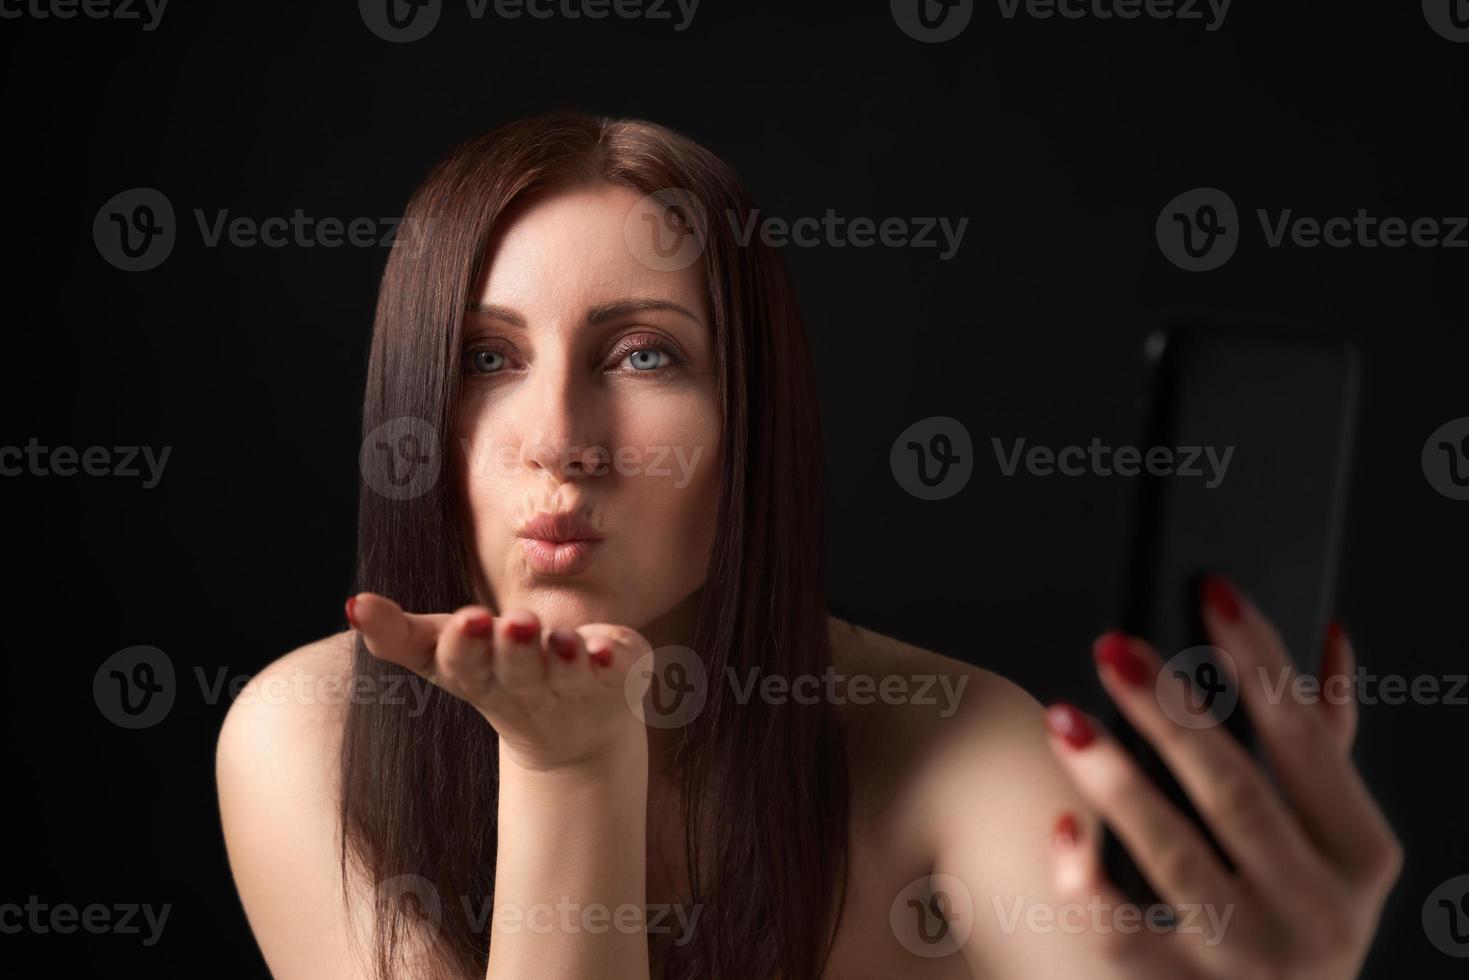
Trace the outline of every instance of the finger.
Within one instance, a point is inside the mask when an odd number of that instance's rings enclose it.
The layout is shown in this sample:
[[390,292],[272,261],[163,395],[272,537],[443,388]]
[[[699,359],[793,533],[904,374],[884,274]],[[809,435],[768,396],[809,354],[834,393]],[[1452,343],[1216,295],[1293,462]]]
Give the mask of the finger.
[[512,611],[496,620],[494,634],[495,645],[494,668],[496,681],[508,691],[525,698],[539,688],[545,691],[546,666],[542,648],[542,633],[539,621],[535,615],[526,611]]
[[558,696],[572,698],[586,694],[598,687],[582,636],[577,631],[564,628],[551,630],[547,637],[547,684]]
[[635,630],[612,624],[587,624],[578,630],[585,642],[594,677],[605,686],[624,684],[626,676],[636,662],[652,649],[644,637]]
[[1054,750],[1082,796],[1116,833],[1159,896],[1172,906],[1235,903],[1239,899],[1237,886],[1195,824],[1183,815],[1162,793],[1118,743],[1073,706],[1062,703],[1047,709],[1046,722]]
[[1272,901],[1290,908],[1300,907],[1330,884],[1326,867],[1300,826],[1271,786],[1261,767],[1221,724],[1192,728],[1176,719],[1198,718],[1183,707],[1191,688],[1161,674],[1164,663],[1150,644],[1115,631],[1099,637],[1093,648],[1103,686],[1129,722],[1154,747],[1224,849],[1249,879],[1269,886],[1258,890]]
[[1320,673],[1322,693],[1320,709],[1331,738],[1341,756],[1349,757],[1354,742],[1358,721],[1358,710],[1353,681],[1356,661],[1353,645],[1338,623],[1333,621],[1328,626]]
[[1088,908],[1111,911],[1111,915],[1090,916],[1087,936],[1096,954],[1112,964],[1125,967],[1127,976],[1183,976],[1175,957],[1171,956],[1163,935],[1143,929],[1128,932],[1119,927],[1123,911],[1137,908],[1125,898],[1105,876],[1100,858],[1099,841],[1094,825],[1085,825],[1069,812],[1061,815],[1053,829],[1051,849],[1053,860],[1052,884],[1059,908]]
[[451,614],[440,633],[436,658],[436,681],[462,698],[476,704],[481,704],[491,695],[495,687],[493,647],[493,616],[483,606],[467,606]]
[[[1390,828],[1349,759],[1344,758],[1333,741],[1322,714],[1290,694],[1296,674],[1274,625],[1246,598],[1221,578],[1208,579],[1204,591],[1204,620],[1213,642],[1228,651],[1239,666],[1240,694],[1279,785],[1311,838],[1315,840],[1332,863],[1351,877],[1388,877],[1401,857]],[[1272,694],[1266,686],[1267,678],[1278,693]]]
[[360,633],[369,652],[375,657],[392,662],[432,679],[435,651],[440,630],[449,617],[445,614],[407,614],[391,599],[369,592],[363,592],[350,597],[347,603],[348,622]]

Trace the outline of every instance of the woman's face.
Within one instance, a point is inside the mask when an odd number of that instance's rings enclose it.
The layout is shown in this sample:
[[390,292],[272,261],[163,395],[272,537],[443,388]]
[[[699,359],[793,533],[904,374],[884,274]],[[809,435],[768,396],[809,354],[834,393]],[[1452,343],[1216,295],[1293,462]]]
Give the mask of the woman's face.
[[527,608],[549,627],[609,622],[641,629],[697,591],[706,573],[719,493],[720,420],[711,330],[700,264],[676,271],[660,271],[640,262],[627,245],[623,225],[643,195],[620,185],[599,182],[538,197],[507,216],[488,247],[484,273],[472,292],[464,330],[464,380],[458,418],[458,457],[476,552],[490,604],[498,611]]

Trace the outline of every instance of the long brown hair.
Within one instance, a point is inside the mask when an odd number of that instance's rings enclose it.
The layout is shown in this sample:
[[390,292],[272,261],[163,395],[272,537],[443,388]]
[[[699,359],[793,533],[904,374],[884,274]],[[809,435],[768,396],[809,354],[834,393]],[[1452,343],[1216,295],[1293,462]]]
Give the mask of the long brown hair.
[[[394,420],[419,419],[448,447],[455,429],[462,322],[490,235],[510,204],[538,192],[588,181],[609,181],[694,202],[682,215],[700,242],[714,335],[724,447],[717,526],[693,643],[710,677],[708,704],[683,731],[676,758],[693,899],[701,914],[687,944],[670,948],[658,966],[667,977],[816,979],[825,968],[844,903],[848,844],[848,776],[841,728],[834,706],[738,702],[727,676],[746,677],[752,668],[787,677],[821,673],[830,661],[822,550],[821,444],[812,363],[795,299],[780,258],[756,236],[742,245],[733,230],[749,221],[750,201],[732,171],[713,154],[681,135],[647,122],[557,114],[515,122],[465,142],[434,169],[412,196],[380,285],[363,413],[363,436]],[[342,746],[341,852],[344,892],[352,865],[372,883],[411,874],[429,882],[453,906],[481,908],[493,897],[497,807],[496,732],[474,708],[434,687],[418,717],[396,699],[351,699]],[[422,494],[384,494],[364,484],[360,492],[357,588],[389,595],[412,612],[448,611],[474,601],[475,559],[464,528],[455,466],[442,466],[439,478]],[[484,976],[489,933],[446,909],[434,939],[435,958],[450,976]],[[373,914],[373,957],[379,976],[394,973],[411,928],[402,902],[379,888]],[[373,659],[357,639],[355,675],[390,678],[405,671]]]

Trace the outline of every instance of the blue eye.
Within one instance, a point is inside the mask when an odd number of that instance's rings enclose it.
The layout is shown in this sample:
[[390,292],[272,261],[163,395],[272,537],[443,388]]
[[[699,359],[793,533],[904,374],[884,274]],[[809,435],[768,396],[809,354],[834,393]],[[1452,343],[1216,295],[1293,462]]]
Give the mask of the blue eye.
[[627,358],[635,370],[643,371],[652,370],[666,365],[671,359],[666,352],[660,349],[651,347],[635,350]]
[[472,352],[471,365],[476,372],[485,373],[493,373],[501,369],[504,365],[504,355],[497,351],[480,349]]
[[641,334],[624,337],[611,354],[608,362],[618,366],[625,371],[630,368],[633,373],[651,374],[664,372],[677,367],[683,363],[682,356],[670,343],[654,333],[648,332]]

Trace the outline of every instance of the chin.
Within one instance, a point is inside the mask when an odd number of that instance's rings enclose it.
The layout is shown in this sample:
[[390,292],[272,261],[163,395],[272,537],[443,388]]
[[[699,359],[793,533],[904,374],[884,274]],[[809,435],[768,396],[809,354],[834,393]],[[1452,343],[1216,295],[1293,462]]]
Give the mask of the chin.
[[621,623],[627,612],[612,594],[610,585],[599,577],[584,576],[570,577],[546,577],[536,575],[528,569],[520,569],[513,587],[496,591],[498,609],[502,612],[514,609],[525,609],[535,614],[546,628],[574,628],[590,623]]

